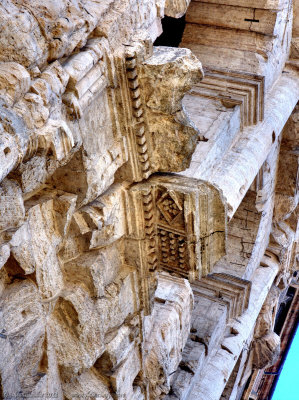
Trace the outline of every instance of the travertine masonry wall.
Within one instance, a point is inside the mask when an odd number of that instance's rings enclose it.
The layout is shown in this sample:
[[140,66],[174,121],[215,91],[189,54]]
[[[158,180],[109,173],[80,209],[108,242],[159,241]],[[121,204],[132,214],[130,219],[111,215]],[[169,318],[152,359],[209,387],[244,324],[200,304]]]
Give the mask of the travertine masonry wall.
[[[0,5],[0,351],[0,399],[53,397],[66,400],[82,397],[92,400],[212,400],[240,398],[251,375],[274,362],[279,350],[279,337],[272,331],[280,291],[288,287],[298,266],[299,233],[298,212],[298,115],[299,85],[298,62],[298,1],[284,0],[252,1],[249,6],[245,0],[61,0],[3,0]],[[165,17],[186,19],[180,48],[152,46],[162,31],[161,20]]]

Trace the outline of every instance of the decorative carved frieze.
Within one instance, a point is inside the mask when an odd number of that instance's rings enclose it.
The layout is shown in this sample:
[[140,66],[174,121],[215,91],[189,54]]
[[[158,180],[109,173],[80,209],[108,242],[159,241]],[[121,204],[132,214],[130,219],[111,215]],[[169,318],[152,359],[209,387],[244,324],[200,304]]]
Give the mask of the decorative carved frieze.
[[[252,0],[250,7],[245,0],[48,0],[4,0],[0,5],[0,355],[0,397],[54,397],[67,400],[82,398],[113,400],[161,400],[164,396],[218,400],[244,346],[251,343],[254,326],[257,321],[251,356],[257,366],[269,361],[277,349],[277,338],[272,331],[273,309],[271,299],[258,314],[273,281],[280,288],[298,259],[297,191],[294,187],[294,177],[298,169],[296,147],[292,145],[280,154],[289,161],[278,166],[283,171],[278,180],[272,236],[267,255],[261,260],[270,225],[263,218],[271,203],[273,186],[256,184],[257,193],[249,193],[236,211],[258,170],[264,162],[263,178],[275,183],[274,168],[280,133],[298,98],[296,62],[280,77],[290,46],[291,0]],[[183,43],[191,48],[152,47],[161,31],[163,15],[182,18],[190,3]],[[227,274],[228,270],[244,278],[242,270],[250,256],[255,270],[252,280],[254,289],[250,294],[251,282]],[[227,235],[226,220],[228,215],[233,218]],[[298,137],[294,123],[289,135]],[[244,264],[236,268],[241,254]],[[291,53],[296,54],[296,37]],[[279,262],[283,267],[275,278]],[[222,268],[216,271],[218,260]]]
[[133,156],[131,160],[137,164],[133,167],[137,173],[136,180],[147,179],[152,172],[152,161],[150,157],[149,147],[152,145],[149,141],[149,132],[148,125],[145,113],[145,105],[141,93],[142,89],[140,86],[140,81],[138,67],[139,62],[146,57],[142,53],[142,49],[138,46],[129,46],[126,51],[125,65],[127,85],[129,92],[129,100],[131,108],[132,139],[130,148],[135,149],[135,160]]
[[147,260],[148,270],[163,269],[187,278],[192,281],[206,275],[211,271],[214,264],[225,252],[225,209],[217,190],[203,182],[176,176],[163,175],[151,178],[147,183],[135,185],[130,191],[130,198],[128,207],[135,209],[135,216],[129,237],[136,239],[136,243],[141,243],[144,253],[139,255],[143,260]]
[[[151,42],[146,39],[140,39],[127,45],[125,52],[125,61],[121,58],[116,58],[117,73],[119,84],[119,88],[117,96],[117,116],[118,122],[127,138],[129,163],[119,170],[119,178],[136,182],[148,178],[151,173],[159,171],[180,171],[187,167],[191,157],[186,158],[183,154],[189,154],[191,149],[195,147],[200,132],[194,127],[185,114],[181,103],[182,99],[191,86],[202,78],[203,74],[200,63],[189,50],[164,47],[156,47],[152,50]],[[161,155],[162,148],[165,152]],[[177,76],[181,76],[178,82]]]

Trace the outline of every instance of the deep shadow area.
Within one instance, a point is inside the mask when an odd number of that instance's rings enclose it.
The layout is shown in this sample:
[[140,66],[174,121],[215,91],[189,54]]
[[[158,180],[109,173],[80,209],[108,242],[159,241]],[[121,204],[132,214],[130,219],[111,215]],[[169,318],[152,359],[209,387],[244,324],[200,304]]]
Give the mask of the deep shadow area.
[[154,46],[161,46],[178,47],[182,39],[183,34],[185,27],[185,15],[182,17],[177,19],[165,16],[162,20],[163,33],[158,37],[154,43]]
[[274,332],[280,335],[284,324],[286,319],[293,300],[294,298],[295,292],[296,292],[294,287],[289,287],[287,294],[283,302],[281,302],[276,316],[275,324],[274,328]]

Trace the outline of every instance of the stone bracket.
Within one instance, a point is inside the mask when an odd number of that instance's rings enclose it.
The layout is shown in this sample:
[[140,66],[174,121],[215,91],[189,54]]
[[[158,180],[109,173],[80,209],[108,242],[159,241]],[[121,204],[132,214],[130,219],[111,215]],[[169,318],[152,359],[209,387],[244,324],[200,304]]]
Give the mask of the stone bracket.
[[225,209],[220,196],[216,189],[204,182],[172,175],[154,176],[145,183],[138,184],[132,187],[129,192],[129,208],[135,212],[129,231],[129,241],[135,245],[135,251],[131,250],[127,257],[131,266],[138,246],[139,258],[145,262],[147,273],[153,272],[157,270],[164,270],[193,281],[209,274],[215,262],[225,254],[225,234],[226,230]]

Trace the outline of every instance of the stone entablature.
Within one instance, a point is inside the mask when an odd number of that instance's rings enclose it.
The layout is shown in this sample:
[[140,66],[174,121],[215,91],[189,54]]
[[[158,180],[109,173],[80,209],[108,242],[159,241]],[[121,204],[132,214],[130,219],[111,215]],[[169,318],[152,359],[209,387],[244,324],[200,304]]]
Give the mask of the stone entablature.
[[[17,1],[6,0],[0,4],[0,350],[0,397],[54,395],[58,398],[70,400],[77,396],[109,400],[212,399],[239,398],[251,372],[274,362],[279,348],[279,338],[273,331],[277,301],[280,292],[288,287],[298,266],[298,112],[299,88],[297,43],[298,39],[298,2],[287,0],[252,1],[250,7],[245,0],[159,0]],[[161,31],[161,19],[166,16],[179,19],[185,15],[186,24],[180,48],[152,46]]]

